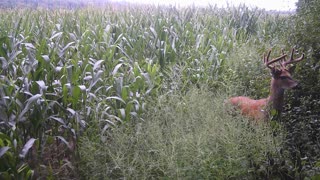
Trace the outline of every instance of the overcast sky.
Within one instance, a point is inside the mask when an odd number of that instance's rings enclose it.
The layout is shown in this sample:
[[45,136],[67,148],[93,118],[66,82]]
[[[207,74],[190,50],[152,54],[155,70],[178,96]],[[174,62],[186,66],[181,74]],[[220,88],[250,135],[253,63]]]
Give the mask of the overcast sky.
[[215,5],[213,4],[217,4],[219,7],[226,6],[227,2],[230,4],[237,5],[241,3],[245,3],[247,6],[252,7],[256,7],[263,8],[267,10],[280,10],[284,11],[295,10],[295,3],[299,0],[112,0],[115,1],[120,1],[139,3],[160,4],[167,4],[185,6],[195,4],[195,5],[204,6],[210,4]]

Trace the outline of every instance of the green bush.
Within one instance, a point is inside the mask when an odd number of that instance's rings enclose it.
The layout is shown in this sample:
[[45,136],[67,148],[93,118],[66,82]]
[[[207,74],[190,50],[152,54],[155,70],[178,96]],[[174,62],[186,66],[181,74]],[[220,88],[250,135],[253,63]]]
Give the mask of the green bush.
[[89,179],[122,178],[145,179],[156,178],[183,179],[214,179],[249,178],[261,171],[264,175],[268,175],[267,169],[261,168],[267,153],[273,154],[277,153],[277,148],[281,142],[273,137],[271,129],[262,124],[256,125],[251,124],[245,119],[240,116],[232,116],[227,113],[223,103],[226,97],[225,93],[214,94],[205,89],[192,88],[185,95],[172,93],[159,97],[156,102],[149,104],[148,109],[144,115],[144,122],[132,122],[115,129],[109,134],[101,134],[101,142],[89,135],[82,138],[79,151],[82,161],[81,172]]
[[292,44],[295,44],[300,50],[304,50],[306,55],[305,60],[298,64],[295,69],[294,77],[300,81],[299,88],[289,93],[288,97],[289,101],[282,119],[284,125],[287,131],[286,144],[285,148],[289,150],[291,156],[290,159],[295,166],[293,170],[300,176],[300,178],[307,176],[320,175],[320,150],[319,146],[320,142],[320,115],[320,48],[320,17],[319,19],[320,4],[320,0],[311,0],[309,1],[299,0],[297,4],[297,13],[294,18],[296,24],[292,28],[292,32],[289,38]]

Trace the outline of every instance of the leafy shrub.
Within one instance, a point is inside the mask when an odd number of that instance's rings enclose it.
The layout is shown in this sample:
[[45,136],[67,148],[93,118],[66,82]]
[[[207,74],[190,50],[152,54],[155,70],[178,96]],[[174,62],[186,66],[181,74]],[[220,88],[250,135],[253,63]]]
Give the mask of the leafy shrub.
[[[81,172],[88,178],[98,179],[101,178],[129,178],[139,179],[162,178],[213,179],[247,178],[254,174],[268,152],[272,154],[277,152],[277,146],[280,142],[272,137],[272,133],[270,129],[264,125],[258,125],[253,127],[248,121],[240,116],[230,116],[225,111],[225,107],[222,105],[226,94],[222,93],[214,94],[205,89],[191,88],[191,90],[184,95],[177,93],[171,93],[161,96],[156,102],[149,104],[148,109],[144,115],[145,122],[132,122],[115,129],[109,134],[100,136],[101,140],[92,139],[88,136],[82,138],[79,151],[82,161]],[[268,174],[266,170],[264,173]]]
[[286,140],[286,147],[290,152],[291,160],[295,165],[295,169],[301,178],[305,176],[313,176],[320,173],[319,163],[320,161],[319,150],[320,138],[319,140],[320,124],[319,118],[320,110],[320,60],[320,44],[319,17],[318,13],[320,9],[320,0],[305,1],[301,0],[297,4],[297,14],[294,18],[296,24],[292,30],[292,34],[290,37],[291,43],[296,44],[297,47],[305,51],[306,55],[304,62],[298,64],[295,70],[295,77],[300,80],[300,84],[299,89],[292,91],[289,95],[290,100],[286,108],[286,112],[284,115],[282,120],[288,132]]

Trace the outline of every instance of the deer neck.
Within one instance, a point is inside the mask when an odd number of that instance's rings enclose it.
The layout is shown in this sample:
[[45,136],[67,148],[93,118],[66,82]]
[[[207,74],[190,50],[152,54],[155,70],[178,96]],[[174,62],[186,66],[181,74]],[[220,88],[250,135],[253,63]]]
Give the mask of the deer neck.
[[268,98],[268,102],[269,108],[270,110],[274,109],[275,110],[279,113],[282,111],[284,99],[284,89],[280,87],[280,86],[274,78],[272,78],[271,83],[270,96]]

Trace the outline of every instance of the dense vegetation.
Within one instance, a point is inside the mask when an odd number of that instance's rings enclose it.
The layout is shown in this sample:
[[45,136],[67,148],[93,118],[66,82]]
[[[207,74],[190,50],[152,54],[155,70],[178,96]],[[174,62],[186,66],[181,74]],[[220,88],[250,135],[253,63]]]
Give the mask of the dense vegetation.
[[[316,28],[314,23],[319,17],[315,15],[320,4],[315,0],[308,4],[299,3],[297,14],[270,13],[259,9],[249,9],[243,6],[222,9],[215,7],[178,9],[174,7],[130,6],[109,6],[97,8],[65,9],[3,9],[0,13],[0,98],[0,177],[6,179],[50,178],[99,179],[130,178],[145,179],[150,178],[191,179],[274,178],[291,179],[309,177],[316,178],[319,173],[319,94],[310,87],[309,81],[303,81],[302,88],[289,94],[286,111],[281,121],[255,125],[245,118],[228,112],[229,107],[222,102],[231,95],[246,95],[256,98],[267,97],[270,78],[268,72],[261,62],[261,55],[272,47],[274,57],[283,48],[289,51],[292,46],[307,53],[307,60],[296,67],[296,77],[301,81],[307,77],[310,81],[319,79],[319,42]],[[301,29],[301,23],[307,24]],[[302,34],[309,34],[308,39]],[[313,92],[309,97],[307,92]]]
[[293,34],[289,37],[291,42],[296,42],[297,46],[305,51],[308,57],[305,64],[296,68],[295,71],[296,78],[301,79],[300,87],[297,90],[289,92],[289,100],[282,120],[287,131],[287,135],[285,143],[287,148],[290,153],[290,159],[296,166],[296,171],[311,173],[319,172],[320,146],[320,124],[319,120],[320,108],[320,41],[320,17],[318,13],[320,9],[320,0],[301,1],[297,5],[297,14],[295,18],[296,27]]

